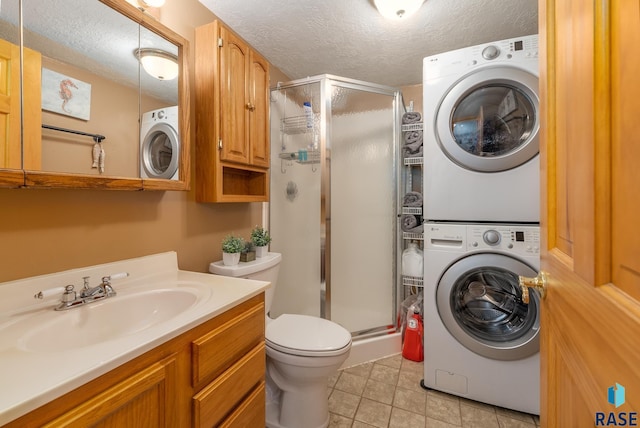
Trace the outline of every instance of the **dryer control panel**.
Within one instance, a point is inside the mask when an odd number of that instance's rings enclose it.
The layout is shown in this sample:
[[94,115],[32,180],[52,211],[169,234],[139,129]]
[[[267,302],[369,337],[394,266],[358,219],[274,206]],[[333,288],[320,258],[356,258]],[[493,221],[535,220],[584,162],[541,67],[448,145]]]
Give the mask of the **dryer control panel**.
[[459,252],[468,252],[476,250],[488,250],[501,251],[526,256],[535,256],[540,254],[540,231],[539,226],[495,224],[497,225],[483,224],[430,223],[426,223],[425,228],[425,248],[439,250]]

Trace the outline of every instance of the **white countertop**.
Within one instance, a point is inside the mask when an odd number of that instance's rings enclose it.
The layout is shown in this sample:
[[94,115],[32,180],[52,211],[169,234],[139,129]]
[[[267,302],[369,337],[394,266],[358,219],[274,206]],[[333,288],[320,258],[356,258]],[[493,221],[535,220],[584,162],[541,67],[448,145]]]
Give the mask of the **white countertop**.
[[[0,425],[7,423],[92,380],[262,292],[269,286],[268,282],[239,279],[178,270],[176,253],[170,252],[160,254],[8,282],[0,284]],[[116,303],[118,298],[144,291],[177,287],[197,287],[200,291],[198,301],[188,309],[178,315],[143,330],[100,343],[56,351],[34,351],[26,348],[21,337],[21,327],[50,321],[82,308],[74,308],[67,311],[53,311],[54,307],[59,303],[59,295],[40,302],[32,297],[39,291],[74,283],[76,291],[82,287],[82,276],[91,276],[91,286],[98,285],[101,277],[119,272],[128,272],[130,277],[112,283],[117,295],[106,300]]]

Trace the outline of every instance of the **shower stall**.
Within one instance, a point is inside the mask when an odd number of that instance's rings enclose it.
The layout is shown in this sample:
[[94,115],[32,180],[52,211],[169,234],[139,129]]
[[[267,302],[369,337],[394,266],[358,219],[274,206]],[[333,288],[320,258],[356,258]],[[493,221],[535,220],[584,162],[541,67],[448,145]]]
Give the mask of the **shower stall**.
[[368,338],[396,331],[396,312],[401,293],[397,269],[398,241],[399,123],[401,96],[399,89],[330,75],[322,75],[279,84],[271,90],[271,162],[269,226],[272,239],[271,250],[284,254],[271,314],[275,317],[283,313],[306,314],[330,319],[348,329],[355,338]]

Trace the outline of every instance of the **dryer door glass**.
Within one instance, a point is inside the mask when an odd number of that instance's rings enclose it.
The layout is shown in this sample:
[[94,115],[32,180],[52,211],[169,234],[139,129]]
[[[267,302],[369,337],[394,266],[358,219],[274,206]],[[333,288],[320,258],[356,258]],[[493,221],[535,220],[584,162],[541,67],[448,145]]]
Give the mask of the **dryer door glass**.
[[534,105],[527,95],[517,88],[506,85],[489,85],[476,89],[461,99],[454,111],[451,122],[451,131],[457,144],[465,151],[477,156],[501,156],[517,150],[528,141],[534,130],[536,115]]
[[474,72],[460,80],[450,88],[439,105],[436,113],[435,130],[439,146],[450,159],[462,167],[473,171],[488,172],[503,171],[518,167],[535,157],[539,151],[538,78],[524,70],[508,67],[495,67]]
[[166,134],[162,133],[156,133],[152,138],[149,147],[149,157],[151,166],[155,172],[159,175],[165,172],[169,167],[173,158],[173,149],[170,140]]

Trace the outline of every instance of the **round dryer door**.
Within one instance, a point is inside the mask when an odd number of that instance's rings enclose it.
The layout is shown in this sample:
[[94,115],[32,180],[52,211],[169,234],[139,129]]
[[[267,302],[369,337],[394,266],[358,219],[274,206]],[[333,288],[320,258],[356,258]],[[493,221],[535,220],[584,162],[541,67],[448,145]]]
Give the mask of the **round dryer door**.
[[524,70],[507,67],[495,67],[483,69],[465,76],[452,86],[442,100],[438,108],[435,120],[436,135],[441,148],[452,161],[467,169],[483,172],[497,172],[515,168],[527,162],[539,153],[538,129],[539,121],[538,78]]
[[457,261],[444,272],[437,286],[436,297],[439,314],[448,331],[465,347],[484,357],[501,360],[515,360],[524,358],[539,352],[539,307],[536,293],[532,293],[532,299],[528,305],[523,303],[517,276],[536,276],[537,272],[524,262],[504,255],[493,253],[481,253],[468,256]]
[[157,123],[147,133],[141,145],[141,163],[147,178],[153,178],[172,179],[178,170],[179,160],[179,143],[177,134],[173,127],[165,123]]

